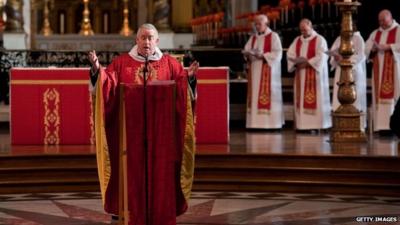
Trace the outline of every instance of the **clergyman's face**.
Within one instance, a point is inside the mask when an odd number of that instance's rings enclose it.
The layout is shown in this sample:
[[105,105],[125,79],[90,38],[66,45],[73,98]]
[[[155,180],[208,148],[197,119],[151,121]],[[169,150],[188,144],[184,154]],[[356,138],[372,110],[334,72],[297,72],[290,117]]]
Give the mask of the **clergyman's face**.
[[267,24],[265,20],[258,18],[254,20],[255,24],[255,27],[258,33],[259,32],[265,32],[266,28],[267,28]]
[[312,27],[306,23],[300,23],[300,24],[299,28],[301,33],[305,38],[311,35],[312,29]]
[[392,22],[392,18],[391,20],[390,16],[386,15],[382,13],[381,14],[380,13],[378,17],[379,25],[384,29],[385,29],[389,28]]
[[136,43],[138,47],[138,53],[144,56],[149,56],[154,54],[155,52],[155,48],[158,44],[159,43],[159,39],[155,31],[151,29],[140,29],[137,35],[136,39]]

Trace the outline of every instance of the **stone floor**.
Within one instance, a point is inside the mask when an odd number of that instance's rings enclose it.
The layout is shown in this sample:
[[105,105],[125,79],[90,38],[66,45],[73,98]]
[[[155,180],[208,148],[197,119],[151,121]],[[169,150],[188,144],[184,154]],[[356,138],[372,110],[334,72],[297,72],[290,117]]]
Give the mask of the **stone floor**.
[[[273,131],[267,131],[263,130],[259,131],[238,129],[230,132],[230,140],[228,144],[198,144],[196,147],[197,154],[211,154],[215,153],[222,154],[283,154],[306,155],[341,155],[364,156],[374,156],[399,157],[400,153],[400,147],[398,138],[394,136],[382,136],[375,134],[368,137],[368,141],[364,143],[340,143],[338,144],[330,143],[329,133],[325,131],[319,132],[303,132],[301,133],[288,129]],[[0,124],[0,156],[21,155],[52,154],[77,154],[79,153],[86,154],[90,153],[95,154],[95,147],[90,145],[29,145],[11,145],[11,140],[8,128]]]
[[[195,192],[192,196],[189,210],[177,219],[177,223],[181,225],[236,225],[240,224],[259,225],[321,225],[342,224],[346,225],[367,224],[400,224],[400,198],[369,196],[332,195],[310,194],[264,193],[204,192]],[[48,193],[44,194],[26,194],[0,195],[0,224],[9,225],[90,225],[111,224],[110,216],[105,214],[102,209],[102,205],[99,193]],[[385,222],[377,222],[381,219]]]

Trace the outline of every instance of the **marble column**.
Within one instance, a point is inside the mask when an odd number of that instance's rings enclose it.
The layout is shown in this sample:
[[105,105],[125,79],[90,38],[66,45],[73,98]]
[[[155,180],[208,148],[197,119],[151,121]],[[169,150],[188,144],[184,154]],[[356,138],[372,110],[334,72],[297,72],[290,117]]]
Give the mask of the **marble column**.
[[[257,11],[258,3],[258,1],[256,0],[249,0],[245,1],[241,0],[231,0],[230,5],[231,8],[226,10],[230,10],[231,11],[231,15],[226,15],[231,18],[226,20],[228,21],[227,27],[239,25],[245,25],[243,24],[236,24],[237,22],[235,19],[237,15],[243,14],[244,13],[253,12]],[[246,20],[241,20],[244,21]]]

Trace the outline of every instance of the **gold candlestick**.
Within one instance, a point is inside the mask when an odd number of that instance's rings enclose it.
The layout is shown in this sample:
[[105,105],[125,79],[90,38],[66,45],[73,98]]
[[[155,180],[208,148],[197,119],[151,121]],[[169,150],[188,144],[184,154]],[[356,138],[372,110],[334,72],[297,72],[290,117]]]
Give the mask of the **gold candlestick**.
[[125,36],[129,36],[133,34],[133,32],[129,25],[129,9],[128,4],[129,0],[124,0],[124,4],[123,15],[124,16],[123,23],[120,33],[121,35]]
[[48,3],[49,5],[49,0],[45,0],[44,3],[44,17],[43,26],[40,33],[44,35],[45,36],[49,36],[53,34],[53,32],[50,25],[49,18],[49,10]]
[[355,87],[355,83],[352,71],[353,66],[350,58],[354,53],[352,38],[354,32],[353,29],[352,12],[357,10],[357,7],[361,5],[358,1],[353,1],[345,0],[341,2],[336,2],[336,4],[339,8],[342,14],[341,33],[341,43],[339,48],[339,52],[343,58],[340,63],[341,69],[340,79],[337,85],[339,85],[338,94],[338,98],[340,105],[337,110],[332,113],[333,125],[331,133],[331,142],[363,142],[367,140],[364,132],[360,125],[361,121],[361,115],[366,112],[360,112],[356,107],[352,105],[355,101],[357,97]]
[[89,0],[83,0],[84,6],[83,17],[82,22],[81,29],[79,33],[81,35],[87,36],[92,35],[94,35],[94,33],[91,27],[90,19],[89,14],[90,16],[89,5]]

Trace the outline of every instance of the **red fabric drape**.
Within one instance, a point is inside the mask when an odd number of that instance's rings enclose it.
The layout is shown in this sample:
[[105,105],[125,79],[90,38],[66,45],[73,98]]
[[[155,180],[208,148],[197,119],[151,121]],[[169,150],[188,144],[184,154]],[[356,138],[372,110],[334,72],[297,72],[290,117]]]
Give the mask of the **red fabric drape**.
[[[148,224],[155,225],[171,225],[176,224],[177,207],[179,212],[187,207],[179,197],[181,192],[178,184],[181,156],[181,151],[177,151],[181,145],[182,139],[180,135],[184,116],[177,116],[176,106],[181,104],[182,97],[174,97],[178,91],[175,90],[175,84],[171,84],[165,85],[149,85],[146,92],[147,102],[147,115],[146,113],[148,146],[147,152],[148,156],[147,160],[148,164],[148,187],[145,186],[145,167],[144,139],[143,88],[140,86],[127,86],[125,89],[125,99],[130,99],[125,104],[128,169],[128,200],[130,215],[130,224],[134,225],[145,224],[145,200],[145,192],[148,191],[149,220]],[[178,122],[177,127],[174,122]]]

